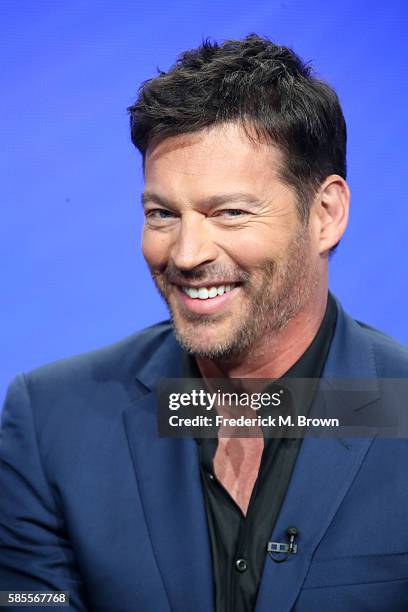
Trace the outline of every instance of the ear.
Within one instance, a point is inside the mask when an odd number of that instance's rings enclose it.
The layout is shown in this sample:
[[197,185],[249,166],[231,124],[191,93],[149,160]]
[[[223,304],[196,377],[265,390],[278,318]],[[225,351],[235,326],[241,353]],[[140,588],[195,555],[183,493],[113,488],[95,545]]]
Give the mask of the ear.
[[314,199],[314,211],[316,236],[318,243],[319,253],[323,255],[328,253],[340,240],[347,226],[349,213],[350,191],[346,182],[340,175],[331,175],[325,179],[320,187]]

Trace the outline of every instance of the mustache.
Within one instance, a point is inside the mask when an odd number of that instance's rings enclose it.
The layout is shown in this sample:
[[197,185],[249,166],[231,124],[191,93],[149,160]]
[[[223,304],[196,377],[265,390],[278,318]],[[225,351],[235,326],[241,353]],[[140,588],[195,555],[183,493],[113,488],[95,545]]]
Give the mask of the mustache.
[[169,284],[181,284],[185,281],[198,281],[207,283],[211,283],[220,280],[226,283],[243,283],[249,280],[250,276],[249,273],[241,269],[231,269],[225,266],[218,264],[203,264],[191,269],[180,269],[170,263],[161,273],[162,279]]

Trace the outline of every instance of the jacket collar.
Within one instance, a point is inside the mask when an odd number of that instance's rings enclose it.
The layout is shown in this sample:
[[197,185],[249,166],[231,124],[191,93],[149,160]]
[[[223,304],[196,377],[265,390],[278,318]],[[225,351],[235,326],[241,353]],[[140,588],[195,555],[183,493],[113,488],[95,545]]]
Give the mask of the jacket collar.
[[[323,378],[350,379],[348,378],[377,379],[377,372],[372,344],[363,326],[349,316],[343,309],[338,299],[334,296],[337,308],[337,316],[336,327],[323,373]],[[180,376],[182,371],[181,359],[183,352],[172,331],[155,352],[150,357],[137,373],[136,379],[150,390],[154,390],[160,378],[176,378]]]

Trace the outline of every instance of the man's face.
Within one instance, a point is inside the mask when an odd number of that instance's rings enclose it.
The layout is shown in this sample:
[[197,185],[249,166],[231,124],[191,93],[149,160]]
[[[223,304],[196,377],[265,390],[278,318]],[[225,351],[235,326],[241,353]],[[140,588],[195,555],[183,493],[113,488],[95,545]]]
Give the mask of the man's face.
[[145,213],[142,248],[153,278],[171,313],[177,338],[188,351],[196,355],[213,359],[236,359],[255,349],[269,336],[286,325],[306,303],[318,281],[316,249],[313,245],[308,226],[301,222],[297,213],[295,192],[277,177],[281,161],[279,151],[269,145],[252,143],[238,125],[226,124],[193,134],[168,138],[150,146],[145,158],[145,192],[143,197]]

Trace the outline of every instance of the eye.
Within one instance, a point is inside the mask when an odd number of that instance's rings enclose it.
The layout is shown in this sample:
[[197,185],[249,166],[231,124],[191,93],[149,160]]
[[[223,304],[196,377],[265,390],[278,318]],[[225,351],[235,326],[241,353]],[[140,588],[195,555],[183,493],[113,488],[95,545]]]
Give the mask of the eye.
[[246,212],[240,209],[224,209],[217,214],[228,217],[236,217],[241,216],[247,214]]
[[168,210],[164,209],[152,209],[145,212],[145,214],[146,218],[150,219],[159,220],[163,220],[174,217],[174,213]]

